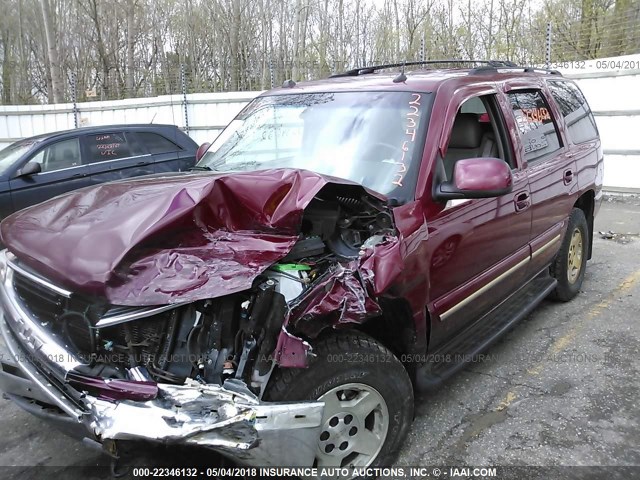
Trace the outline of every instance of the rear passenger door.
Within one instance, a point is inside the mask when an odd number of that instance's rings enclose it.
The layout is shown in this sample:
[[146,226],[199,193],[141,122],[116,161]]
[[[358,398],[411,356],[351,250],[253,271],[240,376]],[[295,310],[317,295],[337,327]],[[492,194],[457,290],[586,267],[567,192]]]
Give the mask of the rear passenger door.
[[576,165],[573,154],[566,146],[566,140],[562,135],[557,111],[548,101],[542,89],[518,89],[509,91],[507,94],[521,143],[522,153],[528,176],[531,195],[532,224],[531,231],[531,243],[532,259],[527,273],[531,276],[537,274],[547,266],[560,245],[565,226],[565,222],[572,207],[578,189]]
[[82,137],[82,145],[84,156],[91,169],[91,183],[96,184],[154,173],[153,158],[130,132],[116,131],[105,133],[86,135]]
[[193,165],[192,161],[181,158],[181,154],[183,150],[178,144],[160,133],[148,131],[137,131],[135,134],[140,142],[146,149],[153,159],[155,173],[172,172],[185,170]]
[[38,150],[22,164],[20,168],[27,162],[35,162],[40,164],[42,172],[10,179],[9,183],[14,207],[16,211],[49,199],[60,194],[86,186],[91,185],[90,172],[90,167],[83,164],[79,140],[77,137],[58,141],[54,143],[50,143]]

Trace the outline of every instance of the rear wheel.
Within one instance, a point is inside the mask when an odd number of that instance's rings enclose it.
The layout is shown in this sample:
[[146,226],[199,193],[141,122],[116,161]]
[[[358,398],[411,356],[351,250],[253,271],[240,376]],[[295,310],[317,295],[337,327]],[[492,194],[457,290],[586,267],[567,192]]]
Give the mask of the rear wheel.
[[270,401],[320,400],[325,402],[325,406],[314,465],[318,467],[362,467],[386,465],[392,462],[413,421],[413,388],[408,375],[402,364],[390,351],[373,339],[360,333],[342,333],[320,340],[314,347],[315,356],[307,369],[280,369],[275,373],[266,396]]
[[586,266],[589,239],[587,222],[584,213],[581,209],[574,208],[570,216],[567,230],[560,250],[551,266],[550,271],[551,275],[559,282],[552,295],[556,299],[563,301],[568,301],[575,297],[581,288],[584,278]]

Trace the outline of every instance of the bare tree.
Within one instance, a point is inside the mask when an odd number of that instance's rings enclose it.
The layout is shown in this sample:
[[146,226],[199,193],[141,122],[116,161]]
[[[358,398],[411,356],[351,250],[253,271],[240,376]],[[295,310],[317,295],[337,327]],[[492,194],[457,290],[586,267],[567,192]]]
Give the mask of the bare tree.
[[126,39],[127,43],[126,47],[127,51],[126,58],[127,58],[126,79],[126,89],[128,96],[134,96],[134,89],[135,79],[134,75],[135,63],[135,49],[136,27],[135,15],[134,14],[137,1],[135,0],[127,0],[126,9],[126,15],[127,35]]
[[63,95],[62,76],[59,60],[58,49],[56,43],[56,33],[54,27],[54,17],[48,0],[40,0],[42,8],[42,13],[47,44],[49,65],[52,90],[52,96],[51,100],[56,103],[61,103],[64,99]]
[[293,76],[296,80],[323,77],[335,70],[372,63],[419,59],[422,44],[427,59],[468,57],[493,58],[536,63],[544,63],[546,23],[552,23],[553,37],[552,52],[554,60],[591,58],[640,52],[640,0],[545,0],[537,3],[524,0],[352,0],[111,0],[3,0],[6,5],[0,18],[0,99],[1,103],[63,102],[71,75],[77,77],[79,99],[113,99],[136,95],[158,95],[181,92],[180,71],[183,67],[188,92],[221,91],[266,88]]

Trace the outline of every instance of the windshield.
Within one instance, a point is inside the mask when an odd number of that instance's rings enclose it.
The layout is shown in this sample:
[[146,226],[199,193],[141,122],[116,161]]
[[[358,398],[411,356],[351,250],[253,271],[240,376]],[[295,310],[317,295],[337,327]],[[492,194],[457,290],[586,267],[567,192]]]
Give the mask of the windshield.
[[30,141],[24,141],[22,142],[17,142],[10,145],[0,151],[0,174],[4,173],[7,169],[11,167],[22,155],[28,151],[34,146],[36,142]]
[[218,172],[245,171],[278,168],[299,168],[354,181],[380,193],[393,197],[406,199],[415,186],[416,171],[421,155],[421,142],[427,122],[424,117],[431,95],[427,93],[397,92],[341,92],[335,93],[296,94],[260,97],[250,103],[213,143],[198,165]]

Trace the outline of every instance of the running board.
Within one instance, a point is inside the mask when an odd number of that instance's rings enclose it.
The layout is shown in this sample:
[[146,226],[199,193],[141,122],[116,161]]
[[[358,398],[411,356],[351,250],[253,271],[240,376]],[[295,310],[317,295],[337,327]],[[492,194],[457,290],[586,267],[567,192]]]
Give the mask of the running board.
[[501,304],[442,347],[435,351],[430,353],[429,357],[439,361],[428,362],[418,367],[416,371],[416,390],[421,391],[431,390],[439,386],[454,374],[465,367],[474,356],[485,350],[503,334],[528,314],[553,291],[557,284],[556,280],[550,277],[546,270],[517,291]]

